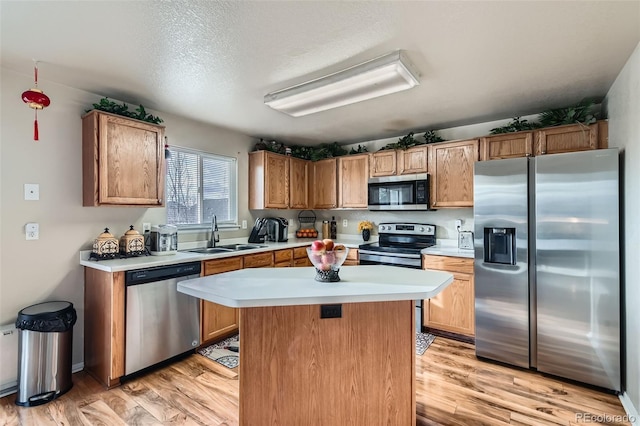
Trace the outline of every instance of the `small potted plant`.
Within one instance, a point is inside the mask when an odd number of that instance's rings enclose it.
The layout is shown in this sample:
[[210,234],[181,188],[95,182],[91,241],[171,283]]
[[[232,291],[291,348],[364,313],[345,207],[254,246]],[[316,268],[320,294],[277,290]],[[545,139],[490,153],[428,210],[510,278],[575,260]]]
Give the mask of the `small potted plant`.
[[360,221],[358,225],[358,231],[362,233],[362,236],[364,241],[368,241],[370,238],[370,233],[371,231],[374,227],[373,223],[369,221]]

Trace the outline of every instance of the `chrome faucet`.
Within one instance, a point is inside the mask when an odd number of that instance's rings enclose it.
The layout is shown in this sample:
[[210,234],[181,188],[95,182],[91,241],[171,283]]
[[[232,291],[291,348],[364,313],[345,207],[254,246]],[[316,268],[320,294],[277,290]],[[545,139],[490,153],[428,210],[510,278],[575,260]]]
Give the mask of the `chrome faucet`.
[[209,241],[209,247],[216,247],[216,243],[220,241],[219,237],[219,233],[216,215],[214,213],[212,216],[211,233],[211,235]]

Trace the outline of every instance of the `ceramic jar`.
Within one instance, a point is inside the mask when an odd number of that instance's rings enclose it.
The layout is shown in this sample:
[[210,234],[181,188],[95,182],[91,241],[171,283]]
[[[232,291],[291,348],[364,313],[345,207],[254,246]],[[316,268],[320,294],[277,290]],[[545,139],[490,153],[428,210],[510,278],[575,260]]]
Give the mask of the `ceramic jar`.
[[139,233],[138,231],[134,230],[134,226],[130,224],[130,229],[120,238],[119,245],[120,253],[124,255],[140,255],[145,254],[145,247],[144,236]]
[[93,246],[93,253],[100,257],[114,257],[118,254],[119,246],[118,240],[110,233],[108,228],[105,228],[104,232],[99,235],[94,241]]

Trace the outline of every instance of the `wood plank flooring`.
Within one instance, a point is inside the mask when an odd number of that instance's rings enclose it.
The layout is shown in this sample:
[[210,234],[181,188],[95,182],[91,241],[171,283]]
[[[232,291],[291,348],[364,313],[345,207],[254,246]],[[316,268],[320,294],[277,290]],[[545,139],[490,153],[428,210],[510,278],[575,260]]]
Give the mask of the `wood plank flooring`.
[[[437,337],[425,354],[416,357],[417,391],[417,425],[555,425],[574,426],[590,424],[630,425],[622,419],[625,414],[619,399],[615,396],[527,371],[519,370],[476,360],[473,345]],[[229,426],[238,424],[238,381],[237,374],[199,355],[193,355],[183,360],[128,382],[117,388],[106,390],[83,371],[73,376],[74,386],[71,391],[55,401],[37,407],[25,408],[14,405],[15,394],[0,399],[0,425],[195,425],[222,425]],[[602,423],[586,422],[587,415],[597,417]]]

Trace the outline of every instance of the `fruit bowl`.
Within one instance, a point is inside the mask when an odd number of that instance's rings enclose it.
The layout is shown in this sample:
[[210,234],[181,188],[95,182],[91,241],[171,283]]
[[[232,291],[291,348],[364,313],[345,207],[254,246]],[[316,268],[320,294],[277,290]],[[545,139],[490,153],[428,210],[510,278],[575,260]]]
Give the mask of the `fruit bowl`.
[[322,282],[338,282],[340,279],[338,272],[340,268],[346,259],[349,249],[341,245],[338,250],[316,250],[312,247],[307,247],[307,252],[308,256],[316,270],[316,275],[315,280]]

